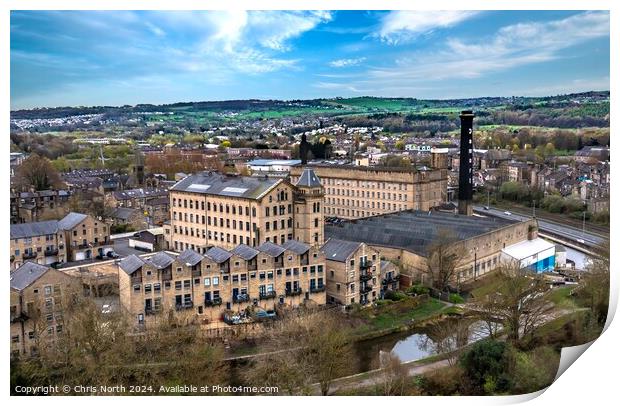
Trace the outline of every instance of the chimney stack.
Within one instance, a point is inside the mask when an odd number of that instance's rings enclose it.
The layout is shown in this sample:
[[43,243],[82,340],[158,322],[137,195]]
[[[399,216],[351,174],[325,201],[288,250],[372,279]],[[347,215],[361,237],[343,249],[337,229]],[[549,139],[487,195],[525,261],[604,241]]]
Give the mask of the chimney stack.
[[473,182],[473,123],[474,113],[470,110],[465,110],[460,113],[461,126],[459,172],[459,187],[458,198],[459,196],[458,208],[459,214],[471,216],[472,212]]

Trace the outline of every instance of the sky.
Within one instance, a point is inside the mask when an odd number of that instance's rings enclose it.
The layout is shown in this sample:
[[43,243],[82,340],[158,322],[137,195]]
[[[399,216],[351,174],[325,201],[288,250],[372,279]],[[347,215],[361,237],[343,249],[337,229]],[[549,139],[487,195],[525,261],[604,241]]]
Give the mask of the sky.
[[187,101],[246,99],[300,99],[369,96],[443,99],[489,96],[536,96],[609,89],[610,63],[610,21],[608,11],[11,11],[10,23],[11,109],[64,106],[159,104]]

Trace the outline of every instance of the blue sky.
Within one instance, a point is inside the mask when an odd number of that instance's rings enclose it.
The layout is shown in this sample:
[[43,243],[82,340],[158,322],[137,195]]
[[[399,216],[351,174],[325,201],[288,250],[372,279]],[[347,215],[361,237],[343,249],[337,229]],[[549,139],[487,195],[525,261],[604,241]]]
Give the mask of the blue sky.
[[309,11],[205,11],[183,12],[157,11],[12,11],[11,16],[11,109],[79,105],[113,105],[258,98],[297,99],[362,95],[393,97],[440,98],[525,95],[547,95],[593,90],[609,90],[610,60],[609,13],[597,11]]

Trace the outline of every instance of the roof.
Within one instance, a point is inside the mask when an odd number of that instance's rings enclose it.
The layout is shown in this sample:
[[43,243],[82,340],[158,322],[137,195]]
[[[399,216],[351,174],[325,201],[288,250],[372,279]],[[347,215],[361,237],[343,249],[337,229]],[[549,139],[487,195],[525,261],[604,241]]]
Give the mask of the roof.
[[358,249],[362,242],[347,241],[334,238],[331,238],[321,247],[321,251],[325,254],[326,260],[330,260],[340,262],[344,262]]
[[33,237],[43,235],[54,234],[58,232],[58,220],[52,220],[46,221],[18,224],[10,224],[10,238],[12,239]]
[[175,258],[164,252],[160,251],[151,257],[145,260],[146,262],[158,269],[162,269],[168,267],[173,262]]
[[189,265],[193,266],[197,264],[204,259],[204,257],[195,251],[191,249],[187,249],[181,253],[177,258],[178,261]]
[[268,178],[229,176],[213,172],[203,172],[191,175],[177,182],[170,190],[175,191],[180,191],[212,195],[216,195],[245,198],[258,200],[267,192],[283,181],[282,179]]
[[258,250],[267,254],[273,257],[277,257],[281,255],[285,252],[285,248],[282,247],[269,241],[264,242],[264,243],[257,247]]
[[260,251],[257,250],[245,244],[241,244],[237,246],[230,252],[244,259],[245,260],[250,260],[257,256]]
[[122,207],[118,207],[113,210],[111,218],[112,217],[117,219],[121,219],[126,221],[130,219],[131,216],[136,214],[137,212],[139,215],[140,211],[138,209],[126,208]]
[[502,252],[508,255],[513,258],[520,260],[540,253],[547,250],[551,249],[555,249],[555,245],[541,238],[536,238],[531,240],[527,240],[508,246],[502,249]]
[[467,240],[475,237],[520,222],[517,220],[492,217],[467,216],[456,214],[436,211],[432,212],[409,210],[394,213],[343,222],[337,225],[325,224],[325,237],[350,241],[365,242],[370,245],[403,249],[420,255],[425,256],[429,245],[436,239],[439,231],[444,230],[448,232],[457,240]]
[[230,252],[218,247],[213,247],[206,252],[206,256],[218,263],[220,263],[224,262],[234,255],[230,253]]
[[29,286],[37,280],[50,269],[49,267],[35,263],[36,262],[27,261],[14,271],[10,275],[10,284],[11,288],[18,290],[22,290]]
[[133,189],[121,191],[117,191],[113,192],[113,195],[116,200],[123,200],[135,198],[157,197],[168,196],[168,191],[163,188],[141,188],[139,189]]
[[129,275],[133,274],[137,270],[142,267],[145,263],[143,260],[134,254],[132,254],[122,259],[119,263],[120,268],[124,271]]
[[88,217],[86,214],[71,212],[58,222],[58,227],[63,230],[71,230]]
[[322,187],[320,179],[314,172],[312,168],[305,167],[303,171],[296,185],[296,186],[307,187]]
[[310,245],[304,243],[296,240],[289,240],[282,244],[282,246],[286,249],[295,252],[295,253],[300,255],[305,253],[310,249]]

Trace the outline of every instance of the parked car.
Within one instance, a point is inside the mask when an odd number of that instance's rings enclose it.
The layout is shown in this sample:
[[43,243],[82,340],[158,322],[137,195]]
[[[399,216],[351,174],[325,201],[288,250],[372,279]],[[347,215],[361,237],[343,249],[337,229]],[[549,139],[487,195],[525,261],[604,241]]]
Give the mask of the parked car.
[[511,212],[507,211],[504,211],[504,214],[507,215],[511,215]]
[[259,309],[255,314],[256,318],[260,320],[271,319],[275,319],[277,316],[275,311],[273,310],[265,310]]
[[120,257],[117,253],[113,251],[110,251],[106,254],[108,258],[118,258]]
[[111,313],[112,309],[111,305],[109,304],[105,304],[101,306],[103,307],[102,308],[101,313],[103,314],[107,314]]

